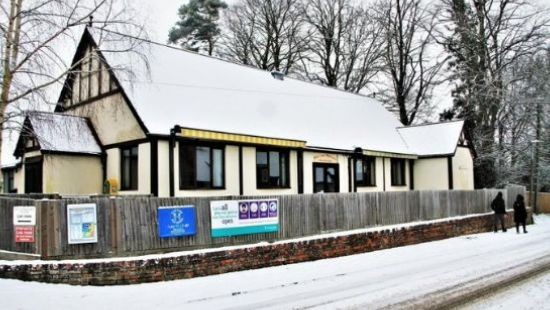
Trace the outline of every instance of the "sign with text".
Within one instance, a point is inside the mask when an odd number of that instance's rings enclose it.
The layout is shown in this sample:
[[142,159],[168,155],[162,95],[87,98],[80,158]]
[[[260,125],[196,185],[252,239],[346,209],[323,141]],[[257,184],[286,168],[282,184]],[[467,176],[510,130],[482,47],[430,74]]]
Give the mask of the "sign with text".
[[253,200],[242,200],[212,201],[210,202],[212,230],[212,237],[222,237],[262,233],[268,233],[277,232],[279,227],[279,203],[277,199],[255,199]]
[[36,207],[32,206],[15,206],[13,209],[13,225],[17,225],[16,226],[20,225],[25,226],[25,225],[32,226],[36,225]]
[[96,204],[90,203],[92,204],[77,204],[67,205],[68,236],[68,244],[97,243],[98,239],[97,230],[97,209]]
[[196,235],[196,208],[192,205],[186,205],[182,206],[169,206],[159,207],[157,215],[159,236],[162,238],[178,237],[183,236],[191,236]]
[[34,243],[35,241],[35,233],[34,235],[35,230],[35,226],[14,226],[15,230],[14,229],[15,235],[15,242],[18,243]]

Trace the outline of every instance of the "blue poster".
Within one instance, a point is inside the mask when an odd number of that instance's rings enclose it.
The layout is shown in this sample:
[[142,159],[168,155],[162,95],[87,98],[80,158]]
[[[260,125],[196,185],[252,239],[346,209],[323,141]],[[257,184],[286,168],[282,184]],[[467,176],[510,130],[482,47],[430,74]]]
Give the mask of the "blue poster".
[[176,206],[158,207],[158,223],[159,235],[161,238],[165,238],[196,235],[196,208],[192,205],[187,205],[183,206]]

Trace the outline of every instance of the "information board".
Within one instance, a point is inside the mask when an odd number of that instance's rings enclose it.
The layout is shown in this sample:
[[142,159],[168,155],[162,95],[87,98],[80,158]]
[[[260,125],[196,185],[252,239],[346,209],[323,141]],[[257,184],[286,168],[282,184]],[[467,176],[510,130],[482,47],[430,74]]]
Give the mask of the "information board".
[[185,205],[183,206],[167,206],[159,207],[157,215],[158,223],[158,231],[161,238],[188,236],[196,235],[196,208],[192,205]]
[[277,199],[256,199],[252,200],[240,200],[210,201],[212,232],[212,237],[225,237],[229,236],[277,232],[279,228],[279,203]]
[[32,206],[15,206],[13,209],[13,225],[19,226],[20,225],[28,225],[32,226],[36,225],[36,207]]
[[97,243],[98,238],[97,231],[97,209],[96,204],[72,204],[67,206],[68,236],[68,244]]

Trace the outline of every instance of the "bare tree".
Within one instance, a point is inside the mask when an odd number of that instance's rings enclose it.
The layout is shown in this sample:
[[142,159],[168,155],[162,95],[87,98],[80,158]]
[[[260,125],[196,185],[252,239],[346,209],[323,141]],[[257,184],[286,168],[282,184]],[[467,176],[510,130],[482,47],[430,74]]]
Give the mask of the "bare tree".
[[290,72],[296,63],[300,52],[305,47],[302,36],[301,18],[297,10],[297,0],[284,0],[280,1],[270,0],[242,0],[226,10],[224,23],[225,27],[224,38],[225,49],[222,53],[224,57],[246,64],[252,65],[265,70],[276,70],[285,73]]
[[385,40],[384,52],[385,72],[391,81],[393,88],[386,96],[385,100],[391,108],[397,111],[401,122],[405,125],[409,125],[413,123],[418,115],[429,108],[433,87],[443,82],[440,72],[447,59],[436,50],[433,34],[437,12],[429,12],[422,4],[420,0],[384,0],[378,3],[380,24],[383,28]]
[[441,31],[442,42],[454,59],[450,62],[456,84],[454,92],[455,106],[458,116],[466,119],[465,131],[467,138],[471,141],[479,157],[476,161],[475,178],[477,187],[495,186],[496,182],[495,168],[498,163],[492,155],[498,151],[498,137],[505,134],[498,132],[506,130],[500,121],[505,100],[505,71],[521,57],[535,53],[540,49],[547,35],[549,20],[544,11],[532,6],[529,2],[521,0],[445,0],[440,22],[445,27]]
[[112,31],[103,33],[102,38],[108,41],[110,35],[124,32],[125,36],[116,35],[116,39],[111,40],[123,51],[130,51],[136,43],[124,44],[146,36],[142,24],[135,23],[129,6],[120,1],[110,0],[11,0],[0,4],[0,24],[2,53],[1,60],[2,87],[0,91],[0,157],[1,159],[3,133],[5,129],[19,129],[21,116],[24,111],[30,109],[44,109],[43,105],[48,103],[47,92],[53,87],[60,87],[66,75],[80,65],[71,66],[68,62],[70,56],[67,52],[67,47],[73,45],[84,25]]

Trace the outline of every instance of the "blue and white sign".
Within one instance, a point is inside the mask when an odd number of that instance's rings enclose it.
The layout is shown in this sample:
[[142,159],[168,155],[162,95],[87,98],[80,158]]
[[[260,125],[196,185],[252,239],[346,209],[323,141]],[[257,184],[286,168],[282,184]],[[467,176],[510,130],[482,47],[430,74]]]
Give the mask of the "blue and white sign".
[[158,225],[159,235],[161,238],[165,238],[187,236],[191,236],[196,235],[196,208],[192,205],[186,205],[182,206],[166,206],[158,208]]
[[277,232],[279,228],[279,222],[278,218],[279,210],[279,204],[277,199],[255,199],[253,200],[212,201],[210,203],[211,213],[212,237],[222,237],[261,233],[268,233]]

